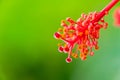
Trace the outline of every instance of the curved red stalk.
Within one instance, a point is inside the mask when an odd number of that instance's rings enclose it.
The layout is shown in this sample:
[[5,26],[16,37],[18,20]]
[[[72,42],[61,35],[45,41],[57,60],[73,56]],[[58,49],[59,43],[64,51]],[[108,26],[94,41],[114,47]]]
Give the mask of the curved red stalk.
[[96,20],[91,21],[94,23],[94,22],[98,22],[101,18],[105,16],[113,6],[117,4],[120,0],[112,0],[103,10],[99,13],[95,19]]

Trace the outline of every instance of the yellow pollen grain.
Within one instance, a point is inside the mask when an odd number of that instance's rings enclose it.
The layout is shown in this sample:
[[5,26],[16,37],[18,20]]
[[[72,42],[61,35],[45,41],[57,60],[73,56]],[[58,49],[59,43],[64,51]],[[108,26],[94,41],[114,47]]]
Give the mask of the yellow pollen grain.
[[84,57],[83,56],[83,53],[80,53],[80,58]]
[[72,55],[74,58],[78,58],[78,54],[76,53],[72,53]]
[[63,34],[60,35],[62,36],[60,37],[65,38],[65,35]]
[[59,44],[58,42],[58,47],[61,46],[60,42]]
[[58,31],[61,32],[64,30],[61,28],[59,28]]
[[86,30],[85,33],[85,35],[88,35],[88,30]]
[[83,35],[83,32],[79,32],[78,35],[81,36]]
[[95,49],[98,50],[99,48],[99,46],[95,46]]
[[67,32],[68,31],[64,28],[63,27],[63,32]]

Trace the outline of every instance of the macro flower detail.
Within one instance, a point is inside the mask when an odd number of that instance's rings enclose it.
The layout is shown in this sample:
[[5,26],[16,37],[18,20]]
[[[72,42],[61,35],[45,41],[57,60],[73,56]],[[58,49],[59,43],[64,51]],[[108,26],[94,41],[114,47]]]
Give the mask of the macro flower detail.
[[103,17],[108,14],[109,10],[116,4],[120,1],[120,0],[112,0],[102,11],[98,12],[91,12],[87,14],[81,14],[81,17],[76,21],[72,19],[69,17],[65,20],[62,21],[61,24],[62,27],[58,29],[58,31],[54,33],[54,37],[59,40],[62,40],[62,42],[58,44],[58,51],[61,52],[67,53],[68,55],[66,59],[66,62],[69,63],[73,60],[72,59],[71,57],[78,58],[78,57],[82,59],[80,60],[86,60],[86,59],[88,55],[93,56],[94,54],[94,53],[93,49],[98,50],[99,48],[98,44],[98,40],[100,36],[100,31],[102,28],[107,29],[108,23],[104,21]]
[[[86,60],[88,53],[91,56],[95,55],[94,54],[93,49],[99,50],[97,49],[99,49],[98,42],[100,29],[102,28],[106,29],[108,25],[104,20],[105,19],[102,19],[98,22],[92,23],[92,22],[96,17],[98,13],[96,12],[91,12],[87,15],[88,14],[82,14],[80,18],[76,21],[72,20],[74,19],[68,18],[67,17],[66,21],[62,21],[61,24],[62,28],[60,28],[59,27],[58,32],[55,33],[54,36],[56,39],[59,39],[63,41],[62,43],[58,44],[58,48],[59,52],[63,52],[68,54],[68,57],[66,58],[66,62],[68,62],[68,63],[72,61],[72,60],[71,56],[75,58],[76,58],[80,57],[82,60]],[[70,24],[67,24],[68,23]]]

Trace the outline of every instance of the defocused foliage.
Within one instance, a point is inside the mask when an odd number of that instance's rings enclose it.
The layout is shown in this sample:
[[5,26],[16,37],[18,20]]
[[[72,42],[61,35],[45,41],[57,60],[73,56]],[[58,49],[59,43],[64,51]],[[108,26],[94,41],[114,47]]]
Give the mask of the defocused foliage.
[[113,21],[112,14],[114,10],[117,6],[120,6],[120,3],[116,5],[105,19],[109,24],[109,28],[106,30],[101,30],[101,37],[99,41],[100,49],[101,50],[96,51],[95,56],[91,57],[89,57],[87,61],[82,61],[79,59],[74,59],[72,63],[68,64],[64,60],[67,55],[59,53],[57,50],[57,45],[58,41],[53,38],[53,35],[56,30],[60,27],[60,22],[61,20],[66,18],[67,17],[71,17],[75,20],[80,17],[81,12],[82,13],[87,13],[93,11],[100,11],[111,0],[0,0],[0,80],[120,80],[119,73],[120,75],[120,61],[120,28],[117,28],[113,26]]

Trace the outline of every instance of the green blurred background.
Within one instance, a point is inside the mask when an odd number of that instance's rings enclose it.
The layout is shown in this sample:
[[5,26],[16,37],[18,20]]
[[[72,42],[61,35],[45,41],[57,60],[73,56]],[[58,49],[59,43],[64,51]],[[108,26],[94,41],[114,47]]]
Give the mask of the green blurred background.
[[113,26],[113,17],[112,17],[114,9],[120,6],[120,2],[110,11],[109,15],[105,17],[105,19],[109,24],[109,28],[106,30],[102,29],[99,42],[100,48],[97,52],[96,50],[94,57],[87,57],[89,58],[85,61],[81,61],[80,59],[73,59],[73,63],[67,64],[65,61],[65,57],[66,59],[67,55],[63,53],[62,54],[57,51],[57,45],[58,41],[53,37],[54,31],[55,33],[60,26],[60,24],[61,20],[67,18],[65,17],[70,17],[76,20],[80,17],[81,13],[87,13],[93,11],[99,11],[107,5],[111,0],[0,0],[0,80],[120,80],[120,28]]

